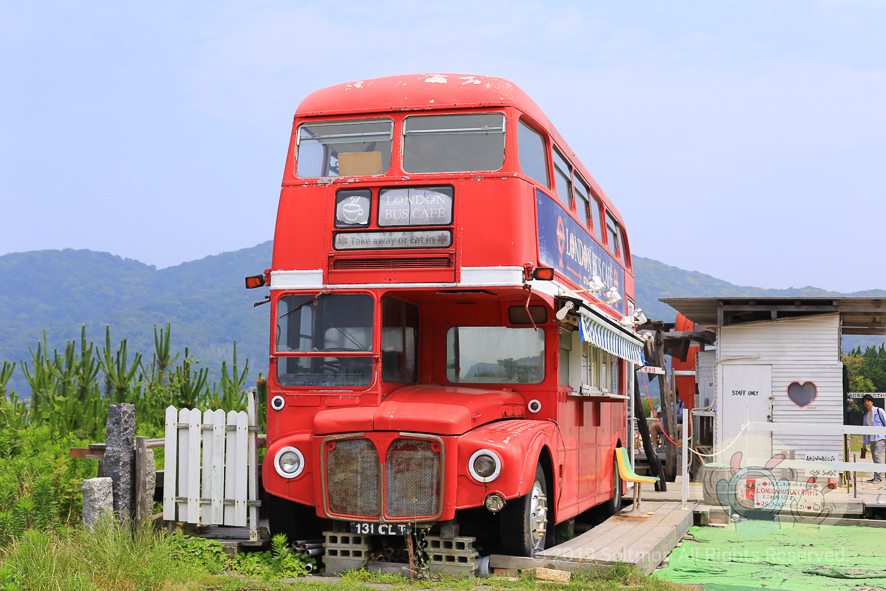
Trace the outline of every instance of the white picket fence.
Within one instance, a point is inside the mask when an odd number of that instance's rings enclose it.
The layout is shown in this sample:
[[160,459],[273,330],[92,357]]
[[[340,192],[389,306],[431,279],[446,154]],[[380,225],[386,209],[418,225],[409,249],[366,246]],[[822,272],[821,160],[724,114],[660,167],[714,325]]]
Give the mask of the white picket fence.
[[166,409],[163,519],[201,525],[249,526],[251,541],[258,541],[258,485],[256,408],[254,395],[251,391],[248,395],[248,412],[201,411],[196,409],[176,409],[171,406]]

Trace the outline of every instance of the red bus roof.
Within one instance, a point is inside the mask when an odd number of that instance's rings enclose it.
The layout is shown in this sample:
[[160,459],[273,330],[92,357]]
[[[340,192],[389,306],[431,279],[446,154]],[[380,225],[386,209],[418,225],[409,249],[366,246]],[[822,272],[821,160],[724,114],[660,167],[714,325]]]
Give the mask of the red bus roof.
[[294,116],[305,117],[366,114],[397,111],[440,110],[460,108],[514,107],[526,115],[547,132],[570,159],[595,192],[605,203],[607,210],[624,226],[623,218],[603,191],[540,108],[523,90],[507,79],[477,75],[428,73],[392,76],[356,81],[327,87],[311,93],[300,104]]
[[472,108],[513,106],[528,114],[533,119],[549,128],[550,124],[538,105],[524,92],[512,82],[502,78],[456,74],[414,74],[394,76],[351,82],[328,87],[314,92],[304,99],[297,109],[296,116],[309,116],[397,111],[426,110],[435,110],[451,108]]

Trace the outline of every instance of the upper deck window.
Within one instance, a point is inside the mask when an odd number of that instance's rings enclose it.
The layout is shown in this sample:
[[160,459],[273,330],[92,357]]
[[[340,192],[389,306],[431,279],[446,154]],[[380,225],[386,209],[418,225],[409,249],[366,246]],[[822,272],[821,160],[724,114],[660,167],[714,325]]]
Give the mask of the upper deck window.
[[575,179],[576,209],[579,219],[584,226],[593,230],[593,213],[590,204],[589,190],[587,185],[577,173]]
[[620,225],[617,228],[619,235],[620,258],[622,263],[626,268],[629,267],[628,258],[629,260],[628,251],[628,247],[626,242],[626,238],[624,229]]
[[500,113],[479,113],[477,114],[410,116],[405,119],[403,131],[403,167],[406,172],[413,173],[479,171],[494,171],[501,168],[504,161],[505,117]]
[[598,198],[592,198],[591,207],[592,211],[589,220],[589,224],[591,221],[591,217],[593,220],[593,226],[594,234],[601,243],[603,243],[602,220],[602,208]]
[[621,249],[619,239],[618,226],[613,217],[607,213],[606,217],[607,237],[609,249],[612,254],[618,259],[621,257]]
[[545,187],[549,187],[547,168],[546,146],[544,137],[521,120],[518,130],[518,144],[519,160],[521,171],[538,182]]
[[391,161],[393,132],[393,121],[387,118],[366,120],[353,120],[303,124],[298,127],[296,152],[297,166],[297,175],[302,178],[317,178],[383,174],[389,170]]
[[559,150],[555,147],[554,152],[554,164],[556,175],[556,184],[557,194],[561,201],[566,204],[571,208],[572,204],[572,174],[571,176],[572,167],[561,154]]

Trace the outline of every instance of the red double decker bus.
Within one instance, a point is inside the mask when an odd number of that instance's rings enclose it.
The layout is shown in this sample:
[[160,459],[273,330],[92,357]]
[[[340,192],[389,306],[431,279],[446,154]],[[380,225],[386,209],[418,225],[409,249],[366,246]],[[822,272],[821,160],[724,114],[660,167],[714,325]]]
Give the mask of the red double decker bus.
[[401,533],[406,525],[455,525],[461,536],[475,536],[486,551],[528,556],[553,543],[554,526],[600,504],[618,509],[623,492],[614,457],[615,448],[628,442],[627,405],[633,365],[641,364],[641,343],[634,331],[633,277],[622,217],[536,104],[512,82],[498,78],[440,74],[386,77],[328,87],[306,97],[296,112],[279,205],[271,267],[263,277],[271,289],[271,332],[266,457],[262,478],[270,499],[270,528],[296,539],[313,538],[330,529],[377,535]]

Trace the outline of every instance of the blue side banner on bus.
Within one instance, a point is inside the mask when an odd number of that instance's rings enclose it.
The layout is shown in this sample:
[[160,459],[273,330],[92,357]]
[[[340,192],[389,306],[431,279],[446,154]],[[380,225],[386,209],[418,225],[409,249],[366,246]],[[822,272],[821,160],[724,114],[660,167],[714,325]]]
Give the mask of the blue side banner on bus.
[[[541,191],[537,189],[537,213],[540,263],[544,266],[550,266],[570,279],[583,288],[587,288],[592,277],[597,275],[608,288],[615,287],[624,298],[624,270],[607,251],[592,238],[588,231],[572,219],[559,203]],[[623,301],[610,307],[621,314],[625,313],[626,303]],[[601,299],[605,297],[605,293],[596,296]]]

